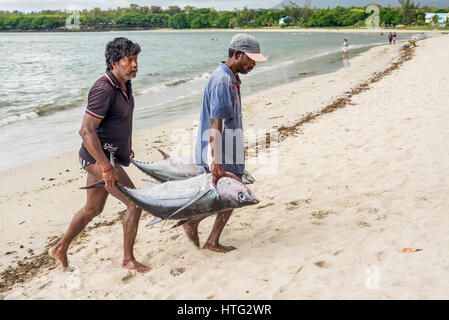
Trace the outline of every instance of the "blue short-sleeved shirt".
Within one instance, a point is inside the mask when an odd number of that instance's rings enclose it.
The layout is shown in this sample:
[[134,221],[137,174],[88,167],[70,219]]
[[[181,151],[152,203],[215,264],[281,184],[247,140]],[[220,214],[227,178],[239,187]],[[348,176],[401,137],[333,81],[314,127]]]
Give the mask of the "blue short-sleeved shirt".
[[203,103],[195,149],[195,162],[208,169],[212,161],[210,150],[209,137],[210,137],[209,128],[210,119],[223,119],[222,147],[221,160],[225,171],[241,175],[245,169],[244,145],[244,141],[241,110],[240,79],[235,77],[230,68],[223,61],[212,74],[208,81],[204,92]]

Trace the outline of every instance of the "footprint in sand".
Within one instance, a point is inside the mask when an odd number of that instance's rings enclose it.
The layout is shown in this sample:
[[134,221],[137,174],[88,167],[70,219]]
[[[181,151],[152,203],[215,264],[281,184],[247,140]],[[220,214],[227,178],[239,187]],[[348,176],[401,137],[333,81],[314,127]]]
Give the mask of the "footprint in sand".
[[342,248],[341,250],[338,250],[332,254],[335,256],[336,256],[343,252],[344,251]]
[[376,208],[371,207],[368,207],[364,208],[359,208],[357,209],[357,213],[364,213],[373,214],[377,214],[379,210]]
[[361,228],[368,227],[372,226],[368,223],[363,221],[360,221],[356,224]]
[[122,279],[123,282],[126,282],[134,277],[135,277],[136,273],[132,271],[128,271],[127,273]]
[[323,261],[314,262],[315,265],[321,268],[329,268],[330,266],[330,264],[323,260]]
[[307,199],[300,199],[286,203],[284,204],[288,207],[286,209],[290,211],[290,210],[294,210],[300,206],[300,205],[305,204],[310,204],[311,199],[309,198],[305,198]]
[[177,276],[185,272],[187,270],[183,267],[178,267],[180,268],[175,268],[170,270],[170,273],[174,276],[176,277]]
[[319,211],[315,211],[310,214],[311,218],[315,219],[319,219],[321,220],[326,218],[330,215],[332,214],[336,214],[336,212],[329,210],[330,211],[320,210]]
[[171,236],[170,239],[173,240],[177,239],[180,235],[178,234]]
[[265,208],[271,206],[272,206],[276,203],[271,202],[264,205],[261,205],[257,207],[256,208],[256,209],[260,209]]

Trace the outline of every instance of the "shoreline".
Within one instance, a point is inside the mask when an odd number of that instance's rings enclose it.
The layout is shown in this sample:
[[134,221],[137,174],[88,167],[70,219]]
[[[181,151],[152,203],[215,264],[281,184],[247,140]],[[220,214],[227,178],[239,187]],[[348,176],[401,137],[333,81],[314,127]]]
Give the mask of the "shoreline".
[[[39,150],[38,154],[28,153],[30,156],[23,158],[15,164],[5,161],[0,169],[0,174],[7,172],[13,169],[19,168],[29,163],[43,159],[38,157],[42,156],[47,157],[52,157],[57,155],[60,151],[48,144]],[[74,108],[69,108],[66,110],[55,111],[47,116],[39,116],[37,120],[32,119],[24,120],[29,122],[36,121],[42,121],[58,114],[62,114],[61,112],[69,113],[73,116],[78,111],[80,104]],[[361,48],[352,49],[359,53],[356,53],[351,50],[353,54],[353,58],[365,53],[372,48],[380,46],[379,43],[374,43]],[[326,70],[319,70],[315,67],[314,72],[317,74],[328,74],[334,72],[335,69],[340,69],[345,66],[336,64],[332,66],[328,66]],[[140,130],[144,127],[150,128],[155,126],[150,120],[150,125],[143,123],[145,117],[142,118],[135,114],[135,122],[136,126]],[[135,97],[137,101],[142,100],[139,102],[148,104],[147,99],[145,99],[144,94],[136,94]],[[76,147],[71,142],[70,146],[63,146],[63,152],[69,151]],[[307,78],[314,75],[312,74],[306,74],[301,76],[301,78],[297,81],[302,81]],[[257,90],[251,89],[251,95],[255,93],[253,91],[260,92],[264,89],[258,86]],[[194,114],[196,110],[186,110],[184,114]],[[183,114],[174,115],[175,120],[183,117]],[[313,58],[314,59],[326,59],[326,54],[325,56]],[[72,137],[73,141],[77,140],[82,141],[77,137]],[[276,83],[273,85],[277,86],[282,85],[282,83]],[[43,155],[43,150],[50,151]],[[30,158],[35,158],[29,162],[29,157]],[[334,54],[335,53],[330,53],[327,55]],[[82,112],[81,108],[78,112]],[[283,82],[281,79],[279,82]]]
[[[163,299],[191,298],[210,299],[243,298],[282,299],[339,297],[339,293],[326,289],[322,292],[313,283],[317,281],[326,287],[343,289],[342,283],[328,281],[338,265],[335,259],[354,259],[353,255],[338,252],[358,250],[357,245],[350,245],[350,235],[360,237],[362,230],[371,230],[370,235],[374,236],[384,220],[377,220],[377,209],[369,209],[364,217],[361,226],[369,229],[351,229],[345,238],[337,232],[326,233],[336,227],[345,230],[345,221],[353,218],[344,210],[354,210],[358,205],[349,199],[354,195],[346,194],[357,181],[347,179],[360,169],[344,158],[367,160],[359,155],[358,148],[369,149],[373,140],[383,141],[382,135],[391,134],[393,138],[401,134],[401,130],[378,131],[375,139],[363,131],[365,124],[375,122],[380,115],[369,117],[362,112],[374,113],[379,109],[390,110],[381,103],[377,108],[365,109],[370,103],[375,105],[378,98],[388,106],[388,101],[379,96],[379,91],[390,97],[385,84],[405,73],[401,79],[409,79],[410,70],[417,67],[414,59],[384,79],[375,80],[369,89],[352,99],[350,106],[307,124],[301,130],[281,141],[279,147],[281,162],[276,181],[253,166],[248,168],[257,180],[253,190],[264,199],[260,206],[239,211],[228,224],[223,235],[224,241],[238,242],[240,251],[221,256],[202,250],[195,250],[179,229],[160,234],[156,229],[148,230],[141,225],[136,242],[136,252],[155,268],[147,278],[120,270],[118,266],[120,247],[120,225],[111,225],[73,244],[69,258],[76,265],[83,261],[82,287],[63,292],[68,277],[61,272],[41,270],[37,277],[2,294],[8,299],[61,296],[64,300],[79,294],[86,298],[142,298]],[[26,248],[40,253],[48,239],[64,232],[73,213],[65,208],[78,208],[84,200],[78,196],[85,174],[77,168],[73,151],[42,160],[0,175],[2,188],[0,204],[4,212],[1,243],[8,243],[7,250],[18,251],[19,242],[26,243]],[[333,73],[314,76],[266,90],[243,98],[245,128],[281,128],[295,125],[309,113],[321,110],[379,73],[386,70],[399,61],[399,46],[393,48],[388,46],[375,47],[351,60],[350,66]],[[169,131],[179,128],[195,131],[191,124],[198,118],[195,114],[162,126],[133,132],[134,149],[139,158],[148,161],[160,160],[156,147],[169,151]],[[223,272],[235,275],[250,266],[260,275],[255,278],[246,273],[222,287],[225,291],[219,292],[202,286],[223,277]],[[91,224],[115,219],[122,206],[110,198],[101,217],[96,218]],[[359,291],[353,285],[345,297],[385,297],[385,291]],[[23,261],[23,252],[18,252],[5,256],[0,254],[0,271],[16,260]],[[323,233],[337,241],[327,250],[320,250],[314,245]],[[302,256],[292,256],[292,242],[299,237],[293,230],[300,228]],[[95,286],[90,277],[94,272],[104,281],[112,283],[112,289]],[[143,186],[141,173],[131,167],[127,170],[137,187]],[[421,41],[416,51],[423,49],[445,39],[438,37]],[[214,219],[208,219],[201,228],[200,237],[205,237]],[[328,158],[348,163],[335,163],[335,170],[326,162]],[[366,136],[366,145],[355,146],[362,135]],[[338,268],[338,274],[343,273],[343,281],[349,281],[349,274]],[[283,213],[298,214],[296,223]],[[275,276],[270,271],[274,265],[282,266]],[[394,123],[389,117],[396,116],[391,109],[384,121]],[[369,200],[382,209],[382,203],[376,202],[377,195]],[[405,217],[394,215],[390,218],[398,223]],[[195,288],[189,296],[183,288],[190,286]],[[108,260],[102,267],[97,266],[101,257]],[[285,190],[287,185],[296,185],[299,190]],[[309,219],[300,215],[313,210]],[[339,170],[346,170],[347,175],[338,176]],[[26,189],[16,181],[27,181]],[[109,248],[111,232],[115,243]],[[249,242],[240,242],[244,233]],[[340,140],[334,138],[332,132],[340,134]],[[382,259],[396,257],[385,253]],[[154,290],[145,291],[145,286],[153,286]],[[302,168],[297,172],[292,172],[298,165]],[[59,198],[53,199],[51,194],[57,194]],[[143,214],[143,220],[147,220],[149,215]],[[359,133],[353,139],[352,131]],[[295,155],[294,162],[290,158],[290,154]],[[215,264],[222,266],[214,271]],[[45,204],[40,199],[50,199]],[[416,108],[408,112],[420,112]],[[305,288],[299,292],[298,285]],[[351,104],[360,104],[357,109]],[[162,250],[169,245],[171,250]]]
[[346,27],[339,28],[333,27],[311,28],[304,27],[292,28],[290,27],[286,28],[282,28],[244,28],[222,29],[218,28],[216,29],[212,28],[192,29],[163,29],[165,28],[157,29],[120,29],[108,30],[106,29],[74,31],[70,30],[62,30],[58,31],[54,30],[42,31],[35,31],[31,30],[25,31],[0,31],[0,33],[76,33],[99,32],[237,32],[241,31],[248,32],[333,32],[342,33],[346,32],[351,33],[374,33],[385,32],[408,33],[424,33],[445,34],[449,33],[449,29],[417,29],[395,28],[368,28],[364,29],[358,28],[344,28]]
[[[194,122],[197,113],[193,112],[186,116],[181,117],[175,120],[164,123],[163,124],[151,127],[143,128],[137,130],[133,130],[133,138],[141,132],[142,133],[147,130],[152,130],[163,131],[164,126],[168,126],[174,128],[173,123],[185,123],[186,121],[190,121]],[[37,162],[45,162],[50,159],[64,155],[70,153],[78,152],[79,146],[70,150],[47,157],[35,160],[31,162],[12,169],[8,169],[5,171],[0,171],[0,178],[4,175],[16,170],[30,166],[32,166]],[[280,84],[273,87],[268,90],[272,90],[277,88],[281,89],[292,85],[298,85],[302,82],[312,77],[316,77],[317,75],[305,75],[305,77],[291,82],[286,84]],[[384,48],[388,47],[388,43],[384,45],[375,45],[371,46],[368,50],[355,56],[351,58],[351,61],[355,59],[360,56],[366,56],[370,54],[371,50],[384,47]],[[243,98],[249,100],[253,99],[260,94],[267,90],[261,90],[262,91],[257,92]],[[319,76],[324,76],[334,74],[346,66],[342,66],[336,71],[326,72],[318,75]],[[308,110],[304,112],[317,111],[315,110]],[[193,117],[194,119],[190,119]]]

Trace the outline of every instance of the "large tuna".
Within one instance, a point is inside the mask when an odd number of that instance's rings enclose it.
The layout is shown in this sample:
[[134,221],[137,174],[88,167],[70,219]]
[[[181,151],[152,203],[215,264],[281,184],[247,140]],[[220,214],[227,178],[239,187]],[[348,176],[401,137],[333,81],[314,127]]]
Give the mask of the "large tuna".
[[[155,162],[147,163],[134,160],[131,161],[135,166],[158,181],[161,182],[182,180],[200,175],[205,173],[204,167],[194,164],[191,161],[178,158],[172,158],[166,153],[158,149],[164,158],[163,160]],[[251,184],[255,182],[255,179],[245,170],[242,177],[243,184]]]
[[204,174],[184,180],[170,181],[161,184],[149,182],[151,184],[149,188],[143,189],[133,189],[117,184],[122,193],[144,210],[157,217],[146,226],[149,226],[166,219],[171,220],[181,220],[174,226],[179,226],[191,219],[197,219],[206,217],[231,208],[238,208],[259,203],[259,201],[249,188],[237,180],[228,176],[220,178],[217,183],[216,188],[212,185],[212,174]]

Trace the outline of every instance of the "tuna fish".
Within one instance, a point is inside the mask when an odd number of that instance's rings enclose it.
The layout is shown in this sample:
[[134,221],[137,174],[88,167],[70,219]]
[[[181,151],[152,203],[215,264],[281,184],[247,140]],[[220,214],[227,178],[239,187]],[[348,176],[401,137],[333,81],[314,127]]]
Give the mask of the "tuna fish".
[[133,189],[117,184],[122,193],[144,210],[157,217],[146,226],[150,226],[163,220],[180,220],[174,227],[180,226],[189,220],[203,218],[233,208],[238,208],[259,203],[259,201],[249,188],[242,183],[228,175],[219,179],[215,189],[212,183],[212,174],[203,174],[198,176],[182,180],[165,182],[160,184],[150,182],[149,188],[143,189]]
[[[132,163],[138,168],[155,179],[160,182],[184,180],[188,178],[197,176],[205,173],[205,170],[201,165],[193,164],[191,160],[186,160],[178,158],[173,158],[163,151],[158,149],[164,158],[163,160],[150,163],[141,162],[136,160],[132,160]],[[243,184],[251,184],[255,182],[255,179],[245,170],[242,177]]]

